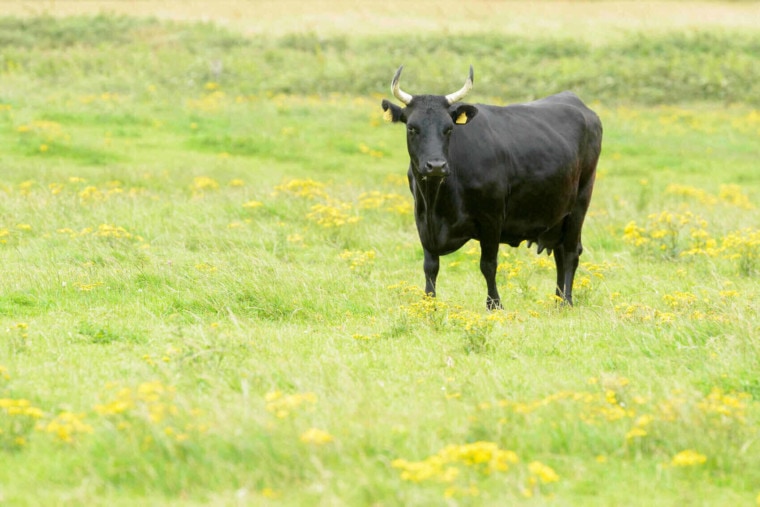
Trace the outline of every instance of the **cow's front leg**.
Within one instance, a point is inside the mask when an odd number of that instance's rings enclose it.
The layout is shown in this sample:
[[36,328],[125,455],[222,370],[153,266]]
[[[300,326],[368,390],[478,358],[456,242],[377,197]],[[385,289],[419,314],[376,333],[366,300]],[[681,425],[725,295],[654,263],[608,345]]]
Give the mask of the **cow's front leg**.
[[487,286],[487,299],[486,303],[489,310],[502,309],[500,298],[496,284],[496,275],[498,264],[498,255],[499,245],[498,241],[494,242],[489,242],[481,241],[481,253],[480,268],[482,273],[485,278]]
[[425,294],[435,298],[436,292],[435,287],[440,265],[439,259],[439,255],[431,253],[426,249],[424,249],[424,262],[423,266],[424,270],[426,283],[425,284]]

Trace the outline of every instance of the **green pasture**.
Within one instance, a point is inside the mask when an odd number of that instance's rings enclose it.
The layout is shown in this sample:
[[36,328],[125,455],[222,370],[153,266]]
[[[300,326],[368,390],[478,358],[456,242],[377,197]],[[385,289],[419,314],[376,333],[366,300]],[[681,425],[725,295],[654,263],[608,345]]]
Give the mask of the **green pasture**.
[[[754,505],[760,502],[760,171],[760,34],[721,30],[631,34],[630,38],[594,45],[559,37],[501,37],[495,33],[455,37],[432,33],[384,38],[370,35],[247,37],[214,25],[102,16],[0,20],[0,505]],[[403,129],[383,122],[381,105],[396,67],[406,64],[402,86],[411,93],[447,93],[460,87],[472,62],[476,84],[470,100],[509,104],[572,88],[598,113],[606,133],[576,281],[575,308],[563,308],[554,300],[554,261],[525,248],[502,247],[499,279],[505,310],[488,313],[476,242],[443,259],[436,301],[423,296],[422,260],[405,176],[407,161]]]

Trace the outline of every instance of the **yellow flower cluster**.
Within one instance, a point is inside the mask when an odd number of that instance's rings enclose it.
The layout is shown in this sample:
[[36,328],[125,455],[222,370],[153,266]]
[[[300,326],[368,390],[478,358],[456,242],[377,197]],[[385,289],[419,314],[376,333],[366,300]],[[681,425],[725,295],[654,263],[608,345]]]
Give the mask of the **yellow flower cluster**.
[[[462,496],[478,496],[480,492],[477,485],[477,481],[491,476],[496,473],[506,473],[520,461],[516,453],[510,450],[501,449],[495,442],[480,441],[472,443],[459,445],[448,445],[434,454],[420,461],[410,461],[403,459],[397,459],[392,462],[392,466],[400,470],[401,480],[418,483],[427,482],[447,484],[443,495],[447,498]],[[539,461],[532,461],[527,467],[527,483],[520,489],[524,497],[531,497],[541,492],[541,486],[557,482],[561,479],[554,469]]]
[[123,414],[135,410],[145,413],[152,422],[160,422],[168,415],[178,414],[178,409],[173,401],[176,390],[171,386],[167,386],[158,381],[141,383],[136,389],[125,387],[117,390],[115,396],[109,403],[96,405],[94,410],[102,415],[114,415]]
[[[125,194],[133,197],[144,192],[144,190],[136,187],[130,188],[128,192],[125,189],[122,182],[117,180],[108,181],[99,187],[95,185],[83,185],[88,182],[81,177],[71,176],[66,183],[56,182],[50,182],[46,187],[39,184],[34,180],[27,180],[20,183],[17,187],[20,195],[26,196],[31,195],[33,191],[37,191],[47,189],[52,195],[56,196],[61,195],[65,192],[77,195],[81,204],[89,204],[95,202],[103,201],[114,195]],[[9,192],[10,188],[4,189]]]
[[313,204],[306,218],[325,228],[335,228],[356,223],[362,218],[351,212],[353,208],[351,204],[332,197],[325,190],[325,184],[309,179],[295,179],[276,186],[274,194],[284,193],[303,198],[314,200],[322,200],[323,202]]
[[315,222],[319,225],[326,228],[339,227],[344,225],[357,223],[362,218],[358,216],[353,216],[347,212],[353,208],[349,203],[338,201],[330,198],[326,204],[319,203],[312,206],[310,213],[306,214],[306,218]]
[[376,256],[375,250],[361,251],[344,250],[340,255],[340,259],[348,262],[351,270],[357,272],[366,273],[373,263]]
[[623,239],[637,247],[647,245],[667,255],[674,256],[678,254],[680,244],[679,239],[683,230],[689,229],[691,236],[697,239],[703,238],[706,233],[707,221],[687,210],[681,213],[666,211],[649,215],[647,228],[641,228],[633,221],[626,225],[623,235]]
[[720,185],[718,195],[716,196],[702,189],[686,185],[678,184],[669,184],[665,190],[666,194],[681,196],[696,200],[703,205],[712,206],[721,203],[734,206],[742,209],[749,210],[754,209],[754,205],[750,202],[749,198],[742,190],[741,186],[734,184],[726,184]]
[[191,189],[193,196],[197,197],[201,196],[207,192],[218,190],[220,188],[220,184],[215,179],[205,176],[197,176],[196,178],[195,176],[191,185]]
[[93,290],[104,285],[103,282],[94,282],[90,283],[80,282],[74,282],[74,287],[83,292],[88,292]]
[[142,236],[133,234],[123,227],[110,224],[100,224],[95,228],[91,227],[87,227],[77,231],[70,228],[62,228],[57,230],[58,233],[67,235],[72,239],[76,238],[89,237],[103,238],[123,240],[130,240],[138,243],[140,248],[149,248],[149,244],[147,244]]
[[4,412],[6,414],[10,416],[28,416],[36,419],[41,417],[45,414],[41,410],[31,405],[31,401],[24,399],[0,398],[0,407]]
[[721,250],[723,256],[728,259],[734,261],[738,261],[739,267],[741,273],[748,276],[756,273],[760,268],[760,229],[747,228],[740,231],[734,232],[727,235],[722,239]]
[[381,209],[402,215],[406,215],[411,214],[412,208],[411,199],[403,196],[397,193],[384,193],[373,190],[374,191],[365,192],[359,195],[359,207],[362,209]]
[[737,426],[745,423],[748,406],[752,399],[750,394],[739,392],[725,392],[719,388],[714,388],[706,395],[697,394],[688,396],[676,391],[673,395],[658,401],[629,392],[628,379],[620,378],[605,379],[601,383],[597,378],[590,379],[590,384],[600,384],[600,391],[561,391],[536,400],[526,401],[515,401],[503,400],[494,405],[482,402],[477,408],[485,414],[494,409],[502,424],[506,424],[517,415],[539,422],[546,419],[544,414],[536,412],[551,410],[551,406],[558,406],[554,410],[560,409],[566,418],[580,421],[591,426],[614,425],[625,445],[634,445],[653,434],[655,439],[672,431],[672,425],[700,424],[714,431],[734,431]]
[[749,210],[756,208],[751,202],[746,194],[742,191],[741,186],[734,184],[729,184],[727,185],[720,185],[718,197],[722,202],[738,207],[742,209]]
[[203,263],[199,263],[194,266],[196,270],[200,272],[207,273],[212,273],[217,271],[218,269],[217,267],[208,263],[202,262]]
[[707,396],[696,405],[699,409],[709,415],[717,415],[723,420],[727,420],[734,419],[741,422],[745,421],[747,405],[748,402],[752,400],[752,396],[747,393],[725,393],[721,388],[714,387],[708,396]]
[[[747,228],[729,233],[719,239],[712,237],[707,229],[707,221],[687,210],[681,213],[666,211],[649,215],[647,227],[641,227],[633,220],[624,227],[623,239],[634,247],[656,251],[671,257],[679,256],[684,257],[701,255],[714,258],[718,257],[738,262],[739,271],[745,275],[751,275],[760,268],[760,229]],[[752,206],[743,194],[732,186],[724,185],[722,189],[721,198],[741,207]]]
[[204,433],[209,429],[206,423],[196,421],[201,414],[198,410],[182,411],[175,402],[176,389],[159,381],[140,383],[136,388],[120,387],[116,384],[107,386],[108,391],[115,391],[111,400],[103,404],[99,404],[94,407],[98,414],[113,419],[118,429],[124,431],[132,429],[134,433],[139,433],[141,427],[148,434],[144,440],[146,445],[153,440],[151,427],[157,426],[169,440],[180,444],[195,435]]
[[437,330],[441,330],[447,321],[448,305],[442,301],[429,295],[422,295],[407,305],[400,307],[409,317],[425,323]]
[[503,324],[509,322],[521,321],[523,317],[517,312],[497,312],[481,313],[468,310],[458,305],[454,305],[422,293],[421,289],[405,282],[387,287],[393,290],[397,290],[403,295],[412,300],[399,309],[408,317],[425,324],[438,331],[448,329],[462,333],[465,343],[465,349],[470,352],[479,352],[489,347],[488,338],[497,324]]
[[306,431],[300,435],[300,441],[307,444],[316,445],[323,445],[332,442],[334,439],[332,435],[325,431],[315,428],[311,428]]
[[677,291],[671,294],[665,294],[662,298],[667,305],[674,309],[680,309],[689,307],[698,301],[697,296],[689,292],[683,292]]
[[364,143],[359,143],[359,151],[364,154],[366,154],[374,158],[382,158],[384,155],[382,151],[376,150],[371,148]]
[[554,482],[558,482],[560,478],[556,472],[550,467],[538,461],[533,461],[528,466],[529,477],[528,478],[527,485],[522,491],[523,496],[527,498],[531,498],[540,492],[540,484],[549,484]]
[[197,111],[207,113],[212,113],[217,111],[228,102],[226,94],[222,91],[216,88],[206,88],[207,93],[196,99],[188,99],[185,104],[190,111]]
[[707,460],[706,456],[692,449],[688,449],[675,454],[669,463],[669,466],[674,467],[689,467],[704,464]]
[[715,196],[702,189],[686,185],[676,184],[669,184],[665,190],[666,194],[681,196],[691,198],[698,201],[700,204],[709,205],[713,205],[717,204],[718,200]]
[[32,405],[30,401],[25,399],[0,398],[0,449],[7,448],[16,448],[24,446],[27,442],[27,437],[34,428],[37,421],[46,415],[42,410]]
[[303,406],[312,406],[316,404],[317,398],[315,394],[311,392],[302,393],[298,393],[290,395],[285,395],[280,390],[268,392],[265,396],[266,410],[281,419],[286,417],[298,409]]
[[406,481],[417,482],[430,481],[450,483],[456,480],[461,474],[460,466],[468,467],[485,476],[490,475],[494,472],[506,472],[511,464],[518,463],[519,459],[513,451],[500,449],[496,443],[483,441],[468,444],[447,446],[435,454],[421,461],[416,462],[403,459],[397,459],[392,462],[393,467],[401,470],[401,478]]
[[18,133],[35,135],[49,143],[61,140],[66,141],[70,140],[70,136],[64,132],[61,124],[57,122],[45,120],[36,120],[27,124],[21,125],[16,129]]
[[242,207],[248,209],[254,209],[263,206],[263,203],[259,201],[253,200],[243,203]]
[[323,199],[329,197],[325,190],[325,184],[311,179],[293,179],[275,187],[275,195],[282,193],[289,194],[298,197],[313,199]]
[[81,434],[89,434],[93,432],[93,427],[84,422],[85,415],[64,411],[59,414],[53,419],[45,423],[39,423],[38,430],[53,435],[63,442],[68,443],[73,443],[76,435]]
[[[119,226],[115,226],[111,224],[101,224],[93,234],[95,236],[99,237],[125,239],[132,239],[133,235],[124,228]],[[138,241],[142,241],[142,237],[137,237]]]
[[527,415],[556,403],[565,402],[576,403],[583,407],[579,412],[579,418],[584,422],[591,425],[595,425],[605,421],[610,422],[633,417],[635,413],[632,409],[623,407],[619,402],[615,390],[607,389],[602,392],[574,391],[563,391],[555,393],[540,399],[528,402],[520,402],[505,400],[499,402],[499,406],[510,410],[516,414]]

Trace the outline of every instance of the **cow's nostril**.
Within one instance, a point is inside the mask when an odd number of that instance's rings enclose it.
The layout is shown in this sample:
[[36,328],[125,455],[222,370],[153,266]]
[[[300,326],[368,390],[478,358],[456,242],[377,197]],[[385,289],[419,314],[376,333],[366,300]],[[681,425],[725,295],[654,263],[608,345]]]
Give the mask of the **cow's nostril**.
[[429,171],[433,172],[437,172],[446,171],[448,163],[444,160],[431,160],[426,162],[426,167]]

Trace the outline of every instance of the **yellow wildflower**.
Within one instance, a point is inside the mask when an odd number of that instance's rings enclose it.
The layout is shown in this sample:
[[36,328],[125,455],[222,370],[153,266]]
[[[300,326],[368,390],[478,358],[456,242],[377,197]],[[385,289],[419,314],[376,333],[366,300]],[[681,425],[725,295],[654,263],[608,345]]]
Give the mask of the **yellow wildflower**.
[[301,442],[309,444],[318,445],[323,445],[329,443],[333,441],[333,437],[328,432],[315,428],[311,428],[300,435]]
[[528,466],[529,472],[534,476],[539,479],[541,483],[545,484],[559,481],[560,477],[552,468],[538,461],[532,461]]
[[681,467],[694,466],[704,464],[707,460],[706,456],[694,450],[689,449],[680,452],[673,456],[670,462],[670,466],[677,467]]

